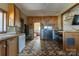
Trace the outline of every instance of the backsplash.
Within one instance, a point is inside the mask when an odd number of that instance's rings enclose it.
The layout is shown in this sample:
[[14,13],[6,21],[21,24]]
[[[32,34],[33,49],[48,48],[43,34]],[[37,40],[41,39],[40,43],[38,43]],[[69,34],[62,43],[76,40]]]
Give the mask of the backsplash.
[[7,32],[16,32],[16,30],[14,26],[11,26],[7,27]]
[[15,26],[11,26],[7,27],[7,32],[21,32],[20,28]]
[[63,30],[66,31],[72,31],[70,32],[75,31],[79,31],[79,25],[72,25],[72,20],[73,22],[74,15],[79,15],[79,5],[69,11],[63,15]]

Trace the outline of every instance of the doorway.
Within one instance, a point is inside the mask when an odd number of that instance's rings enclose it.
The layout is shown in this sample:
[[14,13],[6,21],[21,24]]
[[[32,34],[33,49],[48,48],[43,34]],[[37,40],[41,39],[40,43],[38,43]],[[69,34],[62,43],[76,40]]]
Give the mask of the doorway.
[[39,37],[40,40],[40,34],[41,26],[40,22],[35,22],[34,25],[34,38],[37,37]]

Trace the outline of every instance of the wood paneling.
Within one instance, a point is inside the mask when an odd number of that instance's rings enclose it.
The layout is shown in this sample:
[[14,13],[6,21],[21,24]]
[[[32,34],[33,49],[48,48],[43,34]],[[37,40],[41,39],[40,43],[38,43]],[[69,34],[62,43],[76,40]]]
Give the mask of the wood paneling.
[[40,22],[42,25],[43,22],[47,22],[48,24],[49,20],[54,28],[58,28],[58,16],[28,16],[27,19],[28,21],[27,22],[29,26],[33,26],[33,23],[36,22]]

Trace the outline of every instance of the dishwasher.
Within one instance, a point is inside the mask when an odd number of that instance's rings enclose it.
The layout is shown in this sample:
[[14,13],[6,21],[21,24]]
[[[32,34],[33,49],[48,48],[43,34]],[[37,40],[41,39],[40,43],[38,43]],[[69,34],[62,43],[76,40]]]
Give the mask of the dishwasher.
[[19,37],[19,44],[18,42],[19,48],[19,53],[20,53],[24,50],[25,46],[25,34],[21,35]]

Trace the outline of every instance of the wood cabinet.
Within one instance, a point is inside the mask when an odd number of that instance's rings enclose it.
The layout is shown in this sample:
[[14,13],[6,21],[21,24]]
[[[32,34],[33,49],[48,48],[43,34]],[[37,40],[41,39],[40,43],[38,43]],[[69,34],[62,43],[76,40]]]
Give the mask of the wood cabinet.
[[[67,50],[72,50],[70,49],[75,50],[78,52],[79,52],[79,33],[77,32],[64,32],[64,38],[63,43],[64,41],[63,45],[64,43],[64,49]],[[69,49],[67,43],[66,45],[67,38],[74,38],[75,44],[70,48]]]
[[18,49],[17,44],[17,37],[13,37],[15,38],[11,38],[7,40],[7,55],[10,56],[14,56],[18,54],[18,50],[17,47]]
[[14,26],[14,4],[8,4],[8,14],[9,22],[9,26]]
[[14,56],[18,55],[18,46],[17,37],[13,37],[8,39],[7,39],[3,41],[0,41],[0,56]]
[[4,41],[0,41],[0,56],[5,56],[6,54],[6,42]]
[[20,27],[21,27],[20,16],[20,11],[15,5],[15,26]]
[[10,3],[8,6],[8,14],[9,22],[9,26],[15,26],[20,27],[21,26],[20,21],[20,11],[14,4]]

